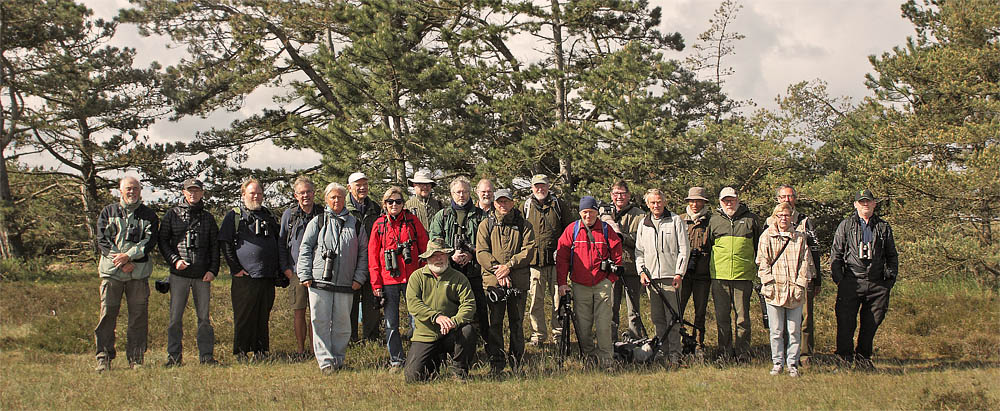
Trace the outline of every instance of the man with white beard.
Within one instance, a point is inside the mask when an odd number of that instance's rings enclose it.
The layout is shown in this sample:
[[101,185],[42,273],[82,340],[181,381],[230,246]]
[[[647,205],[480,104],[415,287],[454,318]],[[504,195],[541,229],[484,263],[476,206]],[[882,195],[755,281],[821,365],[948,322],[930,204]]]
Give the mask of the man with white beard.
[[259,180],[251,178],[243,183],[241,191],[243,205],[234,208],[226,214],[221,224],[218,239],[233,278],[231,292],[234,314],[234,337],[233,352],[238,360],[246,360],[249,353],[253,353],[256,360],[269,352],[269,319],[275,296],[275,280],[280,274],[280,267],[287,266],[286,254],[280,252],[279,239],[279,224],[269,210],[263,206],[264,190]]
[[495,188],[493,184],[489,179],[483,178],[477,183],[476,190],[476,194],[479,200],[477,205],[487,216],[493,210],[494,204],[494,198]]
[[101,304],[99,322],[95,330],[98,364],[96,369],[98,373],[111,370],[111,362],[115,357],[115,330],[123,293],[125,296],[129,312],[126,353],[130,368],[141,367],[147,347],[149,286],[148,281],[153,266],[149,256],[157,245],[158,219],[155,212],[141,203],[142,184],[134,177],[128,176],[120,180],[121,201],[104,207],[97,221],[97,238],[100,251],[99,272],[101,278],[100,293]]
[[461,272],[451,268],[449,261],[453,249],[447,248],[442,238],[428,242],[426,251],[418,257],[426,260],[427,264],[412,273],[408,282],[406,294],[407,308],[415,318],[415,327],[410,350],[407,354],[404,374],[407,382],[417,382],[429,380],[435,376],[449,353],[453,356],[452,366],[454,374],[461,379],[466,379],[475,353],[476,333],[472,323],[476,308],[475,301],[469,281]]

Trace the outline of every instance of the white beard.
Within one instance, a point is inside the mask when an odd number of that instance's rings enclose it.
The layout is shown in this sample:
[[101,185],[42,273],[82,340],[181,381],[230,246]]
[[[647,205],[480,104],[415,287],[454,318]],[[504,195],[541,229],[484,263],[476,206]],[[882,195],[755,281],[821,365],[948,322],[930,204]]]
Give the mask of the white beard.
[[434,264],[429,262],[428,261],[427,266],[432,273],[439,275],[444,272],[448,268],[448,264],[447,262],[443,264]]

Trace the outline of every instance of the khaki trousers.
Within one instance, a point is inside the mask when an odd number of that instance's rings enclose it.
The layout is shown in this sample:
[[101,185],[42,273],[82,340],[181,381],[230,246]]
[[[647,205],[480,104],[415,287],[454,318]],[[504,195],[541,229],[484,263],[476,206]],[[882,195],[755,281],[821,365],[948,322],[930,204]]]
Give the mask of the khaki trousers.
[[130,364],[141,364],[147,347],[148,327],[148,307],[149,293],[148,278],[137,280],[121,281],[103,277],[100,286],[100,297],[101,301],[99,322],[95,330],[95,334],[97,350],[97,359],[113,360],[116,356],[115,345],[115,334],[117,319],[120,309],[123,293],[125,297],[128,309],[128,317],[126,355]]
[[[753,292],[753,285],[751,281],[745,280],[712,280],[712,297],[714,304],[717,324],[718,344],[720,351],[725,355],[741,355],[748,354],[750,349],[751,324],[749,312],[750,308],[750,297]],[[736,313],[736,325],[735,348],[734,346],[732,312]]]
[[[556,279],[555,265],[541,267],[530,266],[530,284],[528,301],[529,305],[529,319],[532,332],[531,341],[544,341],[547,337],[549,325],[555,334],[559,328],[558,321],[555,314],[557,309],[558,299],[558,285]],[[552,295],[552,313],[548,326],[545,319],[546,298],[548,294]]]
[[[596,285],[588,287],[576,283],[572,283],[572,288],[577,331],[581,350],[586,357],[596,357],[602,364],[609,364],[612,358],[613,346],[610,326],[612,314],[612,306],[611,302],[613,291],[613,284],[609,279],[604,279]],[[595,327],[597,344],[595,349],[594,341]]]

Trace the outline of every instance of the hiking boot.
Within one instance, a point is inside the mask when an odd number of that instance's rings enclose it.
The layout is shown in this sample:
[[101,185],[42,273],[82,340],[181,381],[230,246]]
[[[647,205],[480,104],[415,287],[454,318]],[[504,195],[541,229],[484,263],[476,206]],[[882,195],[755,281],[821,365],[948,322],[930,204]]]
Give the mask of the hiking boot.
[[770,375],[775,376],[779,375],[782,372],[783,368],[782,364],[774,364],[774,365],[771,371],[770,370]]
[[208,358],[203,360],[199,361],[202,365],[213,366],[217,366],[221,363],[214,358]]
[[332,366],[325,366],[327,367],[322,367],[320,370],[323,375],[329,376],[334,374],[336,369]]
[[171,356],[168,356],[168,358],[164,364],[165,367],[178,367],[182,365],[180,358]]
[[799,377],[800,375],[798,370],[796,366],[795,365],[791,365],[790,367],[789,365],[789,376],[795,378]]
[[99,358],[98,361],[96,368],[95,366],[95,371],[99,373],[102,373],[106,371],[110,371],[111,369],[111,360],[110,360],[106,358]]

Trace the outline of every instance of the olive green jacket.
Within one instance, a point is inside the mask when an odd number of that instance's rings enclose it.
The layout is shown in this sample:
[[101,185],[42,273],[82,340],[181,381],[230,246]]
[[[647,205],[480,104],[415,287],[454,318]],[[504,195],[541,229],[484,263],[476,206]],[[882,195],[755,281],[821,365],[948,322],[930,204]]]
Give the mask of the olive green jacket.
[[745,204],[741,204],[731,219],[720,209],[711,215],[707,232],[708,242],[712,244],[710,262],[710,274],[712,279],[727,280],[746,280],[751,281],[757,278],[757,266],[755,261],[756,251],[759,239],[763,230],[759,218],[747,208]]
[[418,269],[411,274],[406,289],[406,304],[410,314],[415,317],[414,332],[410,341],[430,343],[434,342],[441,338],[440,326],[435,322],[437,317],[443,315],[449,317],[458,325],[470,323],[474,317],[476,306],[470,283],[463,274],[449,267],[440,276],[436,276],[425,266]]
[[425,200],[416,195],[412,195],[406,202],[404,207],[416,216],[424,227],[428,227],[432,219],[444,206],[443,202],[431,196]]
[[524,291],[528,290],[530,283],[530,274],[529,263],[535,251],[535,241],[533,231],[530,224],[524,219],[519,210],[514,209],[500,219],[493,212],[488,218],[479,224],[477,236],[476,258],[483,269],[483,287],[498,286],[498,281],[491,267],[502,265],[507,265],[511,271],[509,275],[513,286]]

